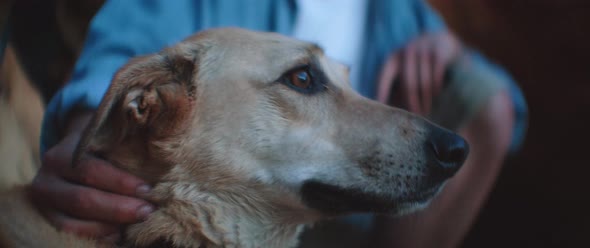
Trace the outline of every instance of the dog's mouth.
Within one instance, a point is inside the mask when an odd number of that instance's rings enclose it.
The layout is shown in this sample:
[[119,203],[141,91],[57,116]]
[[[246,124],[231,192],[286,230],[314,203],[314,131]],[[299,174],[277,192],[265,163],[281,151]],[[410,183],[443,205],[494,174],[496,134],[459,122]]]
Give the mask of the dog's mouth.
[[403,197],[402,201],[404,202],[411,203],[423,204],[427,203],[440,192],[443,187],[443,185],[437,185],[439,186],[434,186],[422,191],[421,192],[414,195]]
[[307,206],[318,210],[327,215],[340,215],[354,213],[365,213],[396,214],[410,211],[418,206],[426,205],[440,190],[442,185],[431,187],[419,193],[403,196],[404,197],[395,198],[364,192],[358,189],[352,188],[345,188],[320,182],[315,180],[307,180],[303,185],[301,189],[302,199]]

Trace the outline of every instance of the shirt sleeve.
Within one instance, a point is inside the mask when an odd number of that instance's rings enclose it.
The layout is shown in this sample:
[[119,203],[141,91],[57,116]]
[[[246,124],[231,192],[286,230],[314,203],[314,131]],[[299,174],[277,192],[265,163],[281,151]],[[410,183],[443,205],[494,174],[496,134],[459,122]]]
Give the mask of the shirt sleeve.
[[109,86],[112,78],[116,71],[132,57],[156,52],[164,47],[175,43],[192,33],[194,24],[193,11],[196,11],[190,0],[175,0],[173,5],[167,1],[147,0],[112,0],[106,2],[91,22],[83,50],[75,66],[72,78],[51,100],[48,106],[43,120],[41,140],[41,152],[56,144],[60,137],[60,133],[69,114],[74,110],[92,110],[96,109]]
[[[523,94],[517,83],[505,69],[487,59],[481,54],[473,49],[469,49],[470,54],[476,63],[478,63],[487,68],[499,78],[507,84],[507,89],[512,99],[514,110],[514,115],[515,121],[513,129],[513,135],[510,146],[509,151],[512,154],[516,153],[520,148],[525,138],[528,124],[528,108]],[[423,0],[412,0],[414,12],[416,16],[419,28],[423,32],[436,32],[446,29],[446,28],[443,18]]]
[[[387,47],[391,53],[405,46],[408,42],[422,34],[443,31],[447,29],[444,20],[435,9],[434,9],[424,0],[407,0],[405,1],[376,1],[377,7],[389,10],[389,15],[380,16],[388,26],[384,29],[377,29],[377,39],[373,40],[380,47]],[[515,114],[515,123],[513,129],[513,135],[510,147],[510,152],[513,153],[517,152],[521,146],[525,137],[528,123],[528,110],[526,102],[522,92],[515,81],[505,69],[489,60],[473,49],[468,48],[469,54],[473,57],[475,62],[485,68],[497,78],[508,84],[507,88],[513,101]],[[380,65],[385,62],[385,57],[379,57],[376,61],[384,61]],[[373,70],[365,77],[371,79],[370,75],[377,72]],[[375,92],[375,89],[364,91],[366,92]],[[376,66],[366,63],[371,66]]]
[[435,32],[447,29],[445,23],[443,19],[436,10],[435,10],[423,0],[412,0],[412,6],[418,25],[419,29],[423,32]]

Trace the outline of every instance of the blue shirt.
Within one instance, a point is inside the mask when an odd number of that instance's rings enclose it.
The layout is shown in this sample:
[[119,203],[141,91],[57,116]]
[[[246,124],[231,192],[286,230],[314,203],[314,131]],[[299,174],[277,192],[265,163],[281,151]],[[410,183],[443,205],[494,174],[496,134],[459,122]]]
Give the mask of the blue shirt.
[[[58,143],[61,129],[65,124],[68,114],[75,110],[93,110],[97,108],[110,83],[114,73],[132,57],[158,52],[164,47],[172,45],[198,31],[214,27],[235,26],[254,30],[278,32],[287,35],[292,34],[297,8],[294,0],[178,0],[172,1],[150,0],[107,1],[91,22],[84,49],[76,64],[71,81],[53,97],[48,106],[43,123],[41,146],[41,152]],[[387,56],[421,34],[427,32],[435,32],[445,29],[444,22],[430,7],[420,0],[377,0],[369,2],[363,46],[364,56],[360,73],[365,82],[372,82],[360,85],[356,90],[368,97],[375,97],[377,75]],[[489,64],[490,68],[505,76],[511,83],[513,99],[516,105],[517,119],[513,141],[514,147],[519,144],[524,133],[526,108],[522,94],[504,70],[486,61],[481,56],[481,61]]]

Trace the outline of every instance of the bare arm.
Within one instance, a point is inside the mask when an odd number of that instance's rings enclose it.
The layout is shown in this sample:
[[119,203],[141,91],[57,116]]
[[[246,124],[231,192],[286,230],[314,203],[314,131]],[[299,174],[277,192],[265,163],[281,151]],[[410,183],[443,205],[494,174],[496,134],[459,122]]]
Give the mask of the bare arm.
[[407,216],[399,218],[389,218],[380,221],[381,238],[380,242],[381,247],[410,247],[414,248],[427,247],[436,247],[445,248],[456,247],[460,244],[479,212],[494,184],[508,150],[512,133],[513,123],[513,106],[508,93],[503,91],[494,96],[466,127],[460,132],[470,144],[471,152],[466,163],[456,176],[451,179],[441,194],[423,211]]

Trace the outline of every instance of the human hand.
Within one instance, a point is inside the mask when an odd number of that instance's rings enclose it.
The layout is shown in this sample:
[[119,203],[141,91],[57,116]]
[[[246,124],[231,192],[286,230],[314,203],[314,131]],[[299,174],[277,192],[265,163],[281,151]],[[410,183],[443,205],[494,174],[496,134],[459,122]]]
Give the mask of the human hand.
[[[430,112],[432,105],[432,101],[441,91],[443,87],[444,75],[447,68],[451,64],[460,56],[462,49],[460,42],[452,33],[447,32],[425,34],[412,41],[398,52],[391,55],[388,59],[382,70],[379,81],[378,94],[378,100],[383,103],[388,103],[389,99],[393,98],[393,104],[419,114],[425,115]],[[394,82],[400,82],[393,96],[389,96]]]
[[105,161],[88,154],[82,156],[81,161],[74,168],[71,163],[73,154],[83,131],[91,118],[91,114],[87,113],[72,119],[64,137],[60,142],[45,153],[42,160],[42,166],[33,181],[31,189],[31,195],[34,203],[49,221],[60,230],[86,237],[95,238],[109,243],[116,242],[120,239],[121,230],[124,225],[138,222],[146,218],[156,208],[151,204],[139,198],[149,193],[150,187],[144,181],[117,168]]

